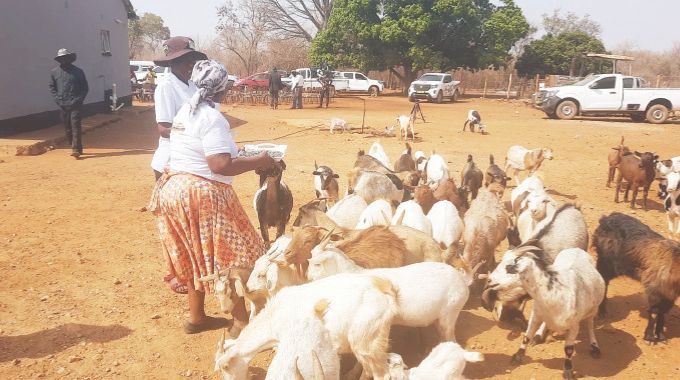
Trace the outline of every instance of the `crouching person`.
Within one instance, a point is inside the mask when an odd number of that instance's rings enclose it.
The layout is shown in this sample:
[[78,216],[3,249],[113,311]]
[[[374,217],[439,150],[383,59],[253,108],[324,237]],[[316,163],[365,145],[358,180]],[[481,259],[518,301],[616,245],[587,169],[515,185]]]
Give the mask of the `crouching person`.
[[[273,159],[265,154],[247,158],[237,156],[238,150],[231,136],[229,123],[214,106],[220,99],[228,81],[226,69],[215,61],[202,60],[195,63],[190,80],[199,88],[190,99],[179,110],[173,121],[170,134],[171,154],[170,170],[164,173],[155,186],[149,208],[157,216],[160,235],[164,255],[179,282],[187,285],[190,316],[183,330],[188,334],[227,327],[227,319],[206,316],[204,309],[205,292],[212,292],[212,283],[201,283],[198,279],[229,268],[248,269],[253,267],[255,260],[266,251],[263,241],[249,220],[231,185],[234,176],[250,171],[267,168],[277,165]],[[236,302],[232,311],[234,322],[230,334],[236,336],[248,321],[243,298]]]

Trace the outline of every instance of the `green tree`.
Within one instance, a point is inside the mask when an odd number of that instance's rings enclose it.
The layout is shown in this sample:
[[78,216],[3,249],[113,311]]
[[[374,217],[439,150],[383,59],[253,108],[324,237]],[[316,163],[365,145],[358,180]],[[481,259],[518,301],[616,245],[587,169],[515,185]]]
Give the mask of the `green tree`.
[[138,19],[133,19],[128,21],[129,53],[130,59],[134,59],[139,54],[146,49],[155,54],[163,41],[170,38],[170,31],[168,27],[164,25],[163,19],[158,15],[151,13],[146,13]]
[[326,29],[318,33],[314,39],[310,51],[310,60],[315,63],[325,60],[336,66],[352,66],[365,71],[389,69],[405,84],[411,83],[419,70],[430,69],[445,71],[458,67],[480,68],[490,65],[504,65],[510,57],[508,53],[515,42],[525,36],[530,28],[521,11],[512,0],[505,0],[500,7],[487,0],[335,0],[332,13]]
[[606,53],[604,45],[598,38],[584,32],[565,32],[556,36],[549,34],[538,40],[533,41],[525,47],[524,53],[520,58],[516,67],[521,75],[549,74],[578,76],[597,71],[602,71],[601,62],[584,57],[584,53]]

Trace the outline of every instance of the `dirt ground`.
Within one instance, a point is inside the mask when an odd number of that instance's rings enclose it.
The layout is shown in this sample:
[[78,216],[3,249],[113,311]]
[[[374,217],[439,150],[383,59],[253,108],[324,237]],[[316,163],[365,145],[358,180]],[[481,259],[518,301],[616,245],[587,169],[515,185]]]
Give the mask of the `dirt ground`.
[[[64,147],[36,157],[0,157],[0,379],[47,378],[218,378],[213,371],[213,360],[219,331],[187,336],[181,330],[188,311],[185,296],[174,295],[161,280],[164,273],[155,221],[149,213],[138,211],[147,203],[154,180],[149,164],[157,142],[153,111],[128,112],[124,120],[84,135],[85,157],[75,162]],[[521,103],[494,100],[464,99],[454,104],[422,104],[427,123],[417,122],[415,149],[440,153],[447,159],[456,181],[468,153],[485,169],[491,152],[501,163],[509,146],[552,147],[556,158],[544,164],[545,182],[558,202],[579,202],[592,232],[600,216],[615,210],[630,213],[665,234],[665,217],[654,191],[650,194],[648,211],[632,210],[625,204],[613,203],[614,190],[605,187],[608,153],[623,134],[632,149],[655,151],[663,158],[679,155],[680,124],[657,126],[614,119],[548,120],[542,113]],[[359,149],[367,149],[374,140],[380,141],[393,161],[404,148],[397,139],[358,133],[362,120],[363,98],[337,98],[329,109],[271,110],[264,106],[221,106],[232,121],[239,144],[253,140],[275,141],[289,145],[284,179],[294,191],[296,208],[314,197],[311,171],[315,160],[333,167],[341,176],[341,187]],[[669,342],[651,347],[642,343],[646,304],[639,282],[619,278],[610,285],[610,317],[599,322],[596,333],[604,355],[598,361],[589,357],[586,342],[577,343],[574,366],[585,378],[680,378],[680,310],[673,308],[667,322]],[[460,316],[456,329],[457,341],[465,347],[485,353],[486,361],[468,365],[465,375],[473,379],[560,378],[564,345],[559,338],[529,349],[523,364],[514,368],[508,364],[519,343],[518,326],[499,326],[480,305],[476,296]],[[365,98],[367,131],[379,132],[412,107],[404,97],[391,97]],[[253,173],[240,176],[234,184],[254,224],[258,226],[251,202],[258,180]],[[480,111],[490,135],[460,133],[469,108]],[[356,128],[350,133],[332,135],[315,127],[327,123],[331,117],[343,117]],[[263,353],[254,360],[251,369],[253,379],[263,379],[271,353]],[[206,309],[212,314],[220,312],[216,301],[209,296]],[[408,351],[418,351],[417,342],[407,340]],[[497,253],[498,257],[507,247],[504,242]]]

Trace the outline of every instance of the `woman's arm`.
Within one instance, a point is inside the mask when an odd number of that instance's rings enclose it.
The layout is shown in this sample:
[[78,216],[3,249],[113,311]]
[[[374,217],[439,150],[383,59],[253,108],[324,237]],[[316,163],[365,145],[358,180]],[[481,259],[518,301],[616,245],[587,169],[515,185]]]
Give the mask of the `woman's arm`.
[[230,154],[225,153],[208,156],[206,158],[210,170],[214,173],[227,176],[234,176],[257,169],[270,167],[276,165],[275,160],[265,152],[263,152],[257,156],[247,157],[240,157],[232,158]]

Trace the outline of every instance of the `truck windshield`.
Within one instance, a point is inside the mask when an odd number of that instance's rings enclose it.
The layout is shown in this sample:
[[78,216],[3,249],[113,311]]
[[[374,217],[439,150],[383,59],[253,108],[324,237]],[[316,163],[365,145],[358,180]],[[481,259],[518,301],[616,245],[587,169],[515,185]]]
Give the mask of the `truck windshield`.
[[571,85],[576,86],[583,86],[587,84],[593,80],[594,79],[598,78],[600,76],[594,75],[589,75],[583,79]]
[[429,74],[425,74],[418,79],[421,81],[441,81],[442,77],[442,75]]

